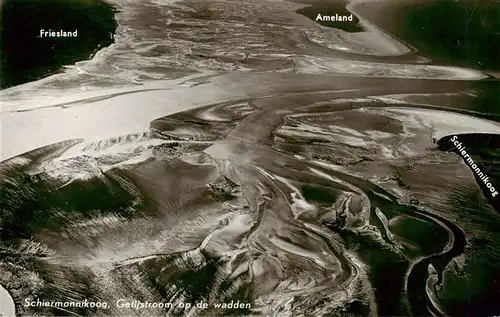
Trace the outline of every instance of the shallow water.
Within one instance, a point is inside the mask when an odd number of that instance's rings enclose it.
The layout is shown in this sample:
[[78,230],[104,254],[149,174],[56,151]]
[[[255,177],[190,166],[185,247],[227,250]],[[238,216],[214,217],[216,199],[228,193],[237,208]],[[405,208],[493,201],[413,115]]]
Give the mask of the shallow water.
[[[138,313],[156,316],[221,315],[298,316],[361,315],[365,316],[458,315],[463,307],[474,316],[497,314],[499,257],[497,204],[450,145],[449,137],[457,134],[496,184],[495,137],[500,132],[497,81],[481,71],[431,63],[405,43],[379,29],[357,10],[358,3],[349,3],[346,8],[355,12],[363,31],[349,32],[320,25],[296,12],[308,4],[275,1],[143,2],[116,0],[118,26],[114,44],[59,74],[1,91],[2,102],[1,238],[0,282],[10,293],[20,314],[62,314],[59,307],[23,307],[24,299],[106,301],[110,308],[66,308],[77,315],[130,315]],[[174,307],[138,309],[117,305],[118,299],[172,303]],[[239,310],[218,308],[213,304],[233,301],[251,304]],[[209,308],[181,308],[180,303],[208,302]]]

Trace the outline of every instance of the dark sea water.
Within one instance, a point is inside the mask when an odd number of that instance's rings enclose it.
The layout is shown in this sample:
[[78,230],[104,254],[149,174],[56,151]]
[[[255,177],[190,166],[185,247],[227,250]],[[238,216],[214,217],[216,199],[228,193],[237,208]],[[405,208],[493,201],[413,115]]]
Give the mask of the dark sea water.
[[[469,262],[468,272],[462,277],[453,276],[448,273],[448,283],[440,292],[444,303],[454,315],[465,311],[469,314],[481,316],[495,315],[497,310],[495,303],[500,293],[500,266],[498,265],[499,253],[494,246],[500,244],[500,238],[494,236],[489,239],[482,239],[474,238],[469,241]],[[481,134],[461,134],[458,139],[462,144],[465,150],[472,158],[483,174],[487,175],[494,188],[500,188],[500,139],[499,135]],[[500,212],[500,196],[493,197],[484,182],[473,172],[476,180],[484,195],[496,210]],[[440,150],[451,151],[461,156],[458,149],[450,142],[451,137],[445,137],[438,142]],[[481,209],[474,200],[465,202],[475,208]],[[493,232],[499,231],[497,227],[490,227]],[[465,295],[468,300],[458,299]],[[468,164],[464,158],[464,164]],[[461,203],[456,206],[460,208]]]
[[[9,88],[2,90],[2,161],[0,165],[0,281],[18,315],[34,315],[167,316],[491,316],[500,314],[500,206],[452,146],[449,138],[456,134],[495,186],[500,186],[500,93],[497,68],[498,3],[487,1],[388,1],[347,3],[339,1],[218,1],[110,1],[111,5],[90,1],[30,1],[7,1],[3,8],[2,40],[9,34],[3,61]],[[13,24],[28,38],[40,28],[80,28],[81,40],[15,42]],[[24,301],[38,298],[49,301],[104,301],[110,309],[86,308],[24,307]],[[176,307],[137,309],[116,306],[117,300],[173,302]],[[348,15],[351,9],[356,19],[351,23],[315,23],[316,14]],[[234,301],[252,304],[249,309],[223,309],[212,304]],[[208,309],[180,307],[184,303],[207,302]]]
[[[28,82],[59,72],[61,67],[65,65],[73,65],[76,61],[90,59],[96,51],[112,43],[116,25],[114,8],[107,3],[99,0],[84,1],[80,0],[6,0],[1,2],[0,19],[0,89]],[[78,30],[78,38],[39,38],[40,29],[57,31],[61,30],[70,31]]]
[[[297,13],[301,14],[315,21],[318,14],[320,14],[323,16],[335,16],[335,14],[342,16],[350,16],[351,12],[346,9],[344,3],[337,3],[339,4],[320,5],[316,5],[310,6],[297,10]],[[318,24],[342,30],[349,32],[358,32],[362,30],[362,27],[358,24],[359,20],[354,14],[353,17],[353,21],[324,21],[318,20]]]

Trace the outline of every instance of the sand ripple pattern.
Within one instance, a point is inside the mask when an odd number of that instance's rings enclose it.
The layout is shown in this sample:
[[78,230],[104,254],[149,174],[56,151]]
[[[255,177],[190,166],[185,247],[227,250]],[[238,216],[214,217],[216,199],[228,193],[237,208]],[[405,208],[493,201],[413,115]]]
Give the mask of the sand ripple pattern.
[[[447,276],[465,274],[464,256],[473,229],[486,236],[499,221],[467,169],[453,153],[438,150],[437,141],[454,133],[500,133],[497,122],[473,117],[480,112],[467,109],[468,101],[482,92],[470,87],[485,76],[473,70],[425,64],[409,48],[362,19],[366,31],[356,34],[321,27],[294,12],[300,4],[278,1],[144,1],[114,0],[120,10],[117,15],[119,26],[115,44],[99,52],[94,59],[68,67],[64,73],[0,93],[6,104],[2,111],[2,128],[17,139],[4,136],[9,155],[0,165],[0,282],[13,298],[17,315],[47,315],[64,313],[58,308],[22,306],[23,300],[46,297],[63,301],[88,300],[109,302],[110,309],[80,308],[63,312],[83,316],[202,316],[225,315],[292,316],[370,316],[445,315],[441,292]],[[173,303],[172,307],[142,310],[114,305],[119,299]],[[248,302],[252,307],[236,310],[217,308],[213,304],[232,301]],[[470,218],[454,209],[457,202],[478,204]],[[202,302],[210,303],[207,309],[179,307],[180,303]]]

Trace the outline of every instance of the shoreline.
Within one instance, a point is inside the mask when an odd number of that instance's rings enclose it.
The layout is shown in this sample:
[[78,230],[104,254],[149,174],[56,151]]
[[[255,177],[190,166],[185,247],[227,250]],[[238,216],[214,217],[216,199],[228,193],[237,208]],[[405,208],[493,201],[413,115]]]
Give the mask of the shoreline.
[[[382,152],[382,150],[391,149],[392,143],[377,140],[378,136],[408,135],[416,125],[418,128],[414,135],[422,138],[415,141],[413,150],[417,154],[428,154],[428,149],[422,145],[429,145],[431,138],[443,133],[462,132],[464,128],[477,129],[481,131],[492,130],[498,132],[497,125],[492,123],[490,127],[483,124],[485,121],[479,121],[477,117],[453,116],[453,111],[468,115],[468,111],[476,111],[468,108],[455,108],[458,101],[467,106],[470,97],[460,93],[471,86],[471,82],[478,82],[483,79],[474,79],[468,68],[438,66],[440,67],[425,67],[429,65],[417,65],[417,62],[408,62],[405,68],[398,65],[387,66],[373,61],[361,63],[356,59],[349,63],[362,69],[375,70],[374,73],[360,71],[356,76],[349,75],[349,72],[357,71],[342,70],[339,66],[349,62],[348,58],[338,59],[310,56],[306,58],[296,57],[293,59],[295,69],[299,73],[273,73],[264,71],[215,70],[202,71],[204,64],[195,70],[199,72],[179,79],[155,79],[153,76],[151,82],[142,81],[140,76],[148,71],[155,72],[152,66],[162,66],[165,60],[173,58],[175,52],[169,45],[173,42],[163,42],[153,37],[149,41],[147,37],[138,38],[136,35],[143,33],[129,32],[129,27],[134,26],[136,29],[131,30],[140,32],[148,27],[147,30],[154,33],[146,33],[154,37],[156,31],[164,32],[169,25],[162,29],[159,27],[152,31],[149,29],[149,20],[129,17],[128,12],[115,12],[114,18],[117,25],[110,46],[98,47],[87,60],[79,60],[73,66],[62,67],[62,76],[49,76],[11,88],[20,88],[18,94],[4,94],[7,95],[5,104],[2,108],[2,117],[4,118],[4,147],[8,153],[15,153],[18,149],[29,148],[31,149],[7,159],[12,161],[35,160],[50,152],[59,157],[50,162],[55,164],[52,171],[63,171],[58,175],[66,174],[65,176],[76,177],[74,173],[85,169],[80,167],[89,162],[100,161],[98,170],[101,172],[104,170],[102,167],[110,161],[104,152],[107,145],[126,145],[123,148],[114,148],[111,152],[113,158],[119,158],[123,150],[126,155],[131,155],[131,149],[139,149],[141,152],[140,160],[151,158],[153,155],[138,146],[149,146],[149,132],[154,128],[155,132],[171,133],[175,138],[180,135],[181,140],[185,137],[184,127],[198,127],[198,122],[206,123],[204,126],[212,127],[212,120],[223,126],[224,122],[236,122],[238,129],[231,130],[231,134],[202,155],[212,155],[221,160],[228,160],[227,157],[241,158],[249,161],[237,160],[239,162],[263,166],[263,170],[287,178],[290,169],[293,177],[300,180],[302,176],[293,175],[295,168],[303,170],[311,168],[311,171],[322,173],[331,178],[336,177],[364,192],[373,193],[367,202],[380,207],[381,210],[388,210],[386,221],[394,219],[394,230],[397,233],[408,227],[405,226],[413,223],[409,216],[420,214],[417,220],[427,220],[428,217],[449,233],[451,232],[451,238],[442,252],[428,254],[411,268],[405,276],[408,287],[414,291],[411,303],[415,309],[426,304],[425,288],[421,286],[427,281],[427,269],[430,263],[437,269],[441,277],[444,273],[443,265],[449,263],[454,258],[455,253],[461,253],[465,238],[462,237],[468,233],[457,221],[449,221],[449,223],[441,220],[447,220],[448,215],[438,217],[432,208],[421,211],[410,204],[397,204],[399,196],[384,190],[369,174],[373,170],[379,171],[371,162],[381,162],[380,176],[384,176],[383,169],[386,161],[388,167],[393,157],[400,155],[418,166],[421,161],[414,153],[407,157],[410,150],[400,154],[397,152]],[[349,173],[341,170],[339,172],[331,173],[325,169],[313,169],[319,167],[308,163],[302,165],[299,152],[284,147],[275,152],[280,153],[275,162],[283,163],[285,169],[281,170],[281,166],[269,165],[268,170],[263,162],[272,161],[272,156],[261,155],[257,150],[266,149],[267,143],[263,143],[264,138],[268,134],[276,137],[280,128],[285,132],[286,125],[275,128],[275,123],[293,117],[293,113],[304,115],[306,110],[311,123],[310,127],[314,128],[315,121],[320,127],[323,125],[325,134],[337,135],[335,139],[343,153],[358,151],[349,144],[356,144],[358,127],[366,127],[362,132],[364,140],[369,136],[372,141],[383,146],[381,152],[363,154],[362,150],[359,150],[359,156],[364,160],[367,156],[371,161],[367,160],[368,173],[359,168],[361,176],[365,173],[363,178],[347,174]],[[148,258],[143,255],[156,254],[157,250],[137,249],[138,253],[129,253],[111,243],[102,248],[109,253],[103,252],[100,257],[91,261],[85,256],[95,249],[83,249],[75,251],[76,257],[82,256],[85,264],[93,265],[104,259],[107,261],[115,260],[115,252],[123,262],[123,266],[137,262],[135,259]],[[2,275],[4,285],[9,286],[12,294],[0,285],[0,305],[4,306],[3,299],[9,303],[12,298],[14,312],[19,314],[30,311],[24,304],[24,293],[18,292],[17,283],[11,283],[8,275]],[[152,164],[150,169],[140,167],[135,172],[135,179],[140,190],[148,191],[149,179],[158,177],[162,181],[151,185],[169,188],[169,180],[163,181]],[[368,20],[367,23],[374,28],[367,33],[368,35],[376,33],[374,41],[379,40],[389,47],[388,51],[395,51],[398,48],[395,45],[406,44],[397,38],[391,39],[392,35],[379,28]],[[333,119],[317,123],[315,114],[327,114],[347,109],[343,123]],[[188,141],[178,141],[181,142],[211,142],[211,135],[201,128],[195,132],[200,135],[187,133]],[[121,81],[116,86],[106,86],[107,79],[126,78],[141,84],[140,86],[121,86]],[[124,224],[116,235],[110,236],[121,243],[130,237],[117,234],[137,228],[137,223],[133,222]],[[160,240],[151,240],[156,236],[136,236],[131,237],[138,246],[152,245]],[[396,298],[396,293],[391,293],[390,287],[375,289],[380,298]],[[63,244],[56,245],[61,248],[53,248],[62,254],[66,251],[73,251],[75,247],[71,244]],[[423,169],[422,176],[432,176],[421,179],[416,177],[407,177],[419,184],[435,175]],[[349,198],[349,206],[354,208],[351,210],[365,210],[360,208],[364,200],[359,201]],[[416,246],[426,250],[432,243],[417,239],[412,242]],[[382,278],[386,267],[398,269],[399,262],[395,262],[394,266],[383,263],[378,266]],[[116,165],[116,168],[133,163],[134,168],[139,166],[143,161],[128,160]],[[303,183],[321,183],[322,180],[316,176],[307,176]],[[377,108],[376,112],[380,112],[380,109],[393,114],[393,117],[372,114],[370,108]],[[396,311],[394,304],[380,301],[380,307],[384,306],[388,312]],[[164,196],[183,197],[184,194],[191,198],[190,193],[195,191],[168,193]],[[233,143],[257,158],[240,155]],[[407,224],[399,224],[395,215],[407,216]],[[46,79],[49,84],[30,91],[30,85],[36,86]],[[156,228],[155,218],[152,221],[151,227],[141,227],[141,232],[150,232],[149,228]],[[78,144],[65,143],[69,139],[81,138],[84,140]],[[249,111],[244,118],[234,119],[235,113]],[[143,18],[157,11],[157,8],[146,9]],[[115,7],[120,7],[119,1],[107,0],[105,2]],[[191,164],[196,156],[181,158],[185,163]],[[186,64],[178,64],[180,69],[193,60],[202,62],[204,59],[186,59]],[[168,57],[160,62],[153,60],[157,54]],[[394,77],[394,71],[397,74],[420,76],[410,79],[411,77]],[[440,109],[444,99],[449,104],[450,109]],[[107,237],[101,239],[100,233],[95,235],[95,241],[107,241]],[[248,137],[251,142],[239,143],[241,136]],[[158,154],[158,158],[171,159],[170,154]],[[72,285],[75,280],[67,277],[66,283],[61,285]],[[332,131],[329,124],[339,126],[340,131]],[[271,199],[282,199],[285,195],[270,195]],[[190,211],[191,205],[183,203],[178,205]],[[68,145],[74,147],[62,155],[61,152]],[[270,181],[269,186],[279,188],[278,182]],[[253,180],[243,179],[242,183],[252,185]],[[141,55],[133,49],[141,44]],[[325,183],[333,189],[337,181]],[[69,191],[62,192],[67,198],[73,197]],[[395,188],[404,192],[403,182]],[[199,138],[200,141],[190,141],[200,136],[208,136],[206,139]],[[110,284],[112,288],[118,289],[122,284]],[[207,131],[216,135],[220,130],[213,129]],[[183,154],[197,154],[197,147],[194,152],[185,151]],[[145,143],[124,144],[131,140]],[[287,139],[285,145],[297,146]],[[83,231],[75,231],[75,240]],[[163,262],[151,262],[155,268]],[[217,121],[226,119],[222,114],[221,109],[226,113],[227,121]],[[151,63],[144,63],[144,59],[151,57]],[[309,128],[312,135],[317,134],[317,130]],[[92,202],[91,193],[86,193],[88,200]],[[391,204],[383,201],[384,196],[388,197]],[[258,221],[265,224],[267,220],[261,217]],[[62,294],[67,290],[62,288],[56,291]],[[361,1],[355,0],[350,3],[354,6]],[[206,56],[215,56],[215,53],[209,51]],[[329,162],[335,162],[332,156],[326,159]],[[429,127],[430,134],[420,126]],[[255,146],[245,148],[247,143],[255,144]],[[2,159],[2,148],[0,147],[0,163]],[[29,219],[34,223],[37,218],[20,218]],[[138,58],[137,60],[131,60],[135,53]],[[286,117],[283,114],[290,112],[292,116]],[[304,193],[304,198],[300,202],[309,200]],[[358,108],[364,111],[349,112]],[[314,74],[315,69],[312,66],[317,66],[318,72]],[[269,153],[275,153],[271,145]],[[259,38],[255,42],[260,45],[261,39]],[[129,64],[120,64],[123,59]],[[463,120],[452,120],[453,118],[462,118]],[[0,311],[10,317],[10,313]],[[97,285],[102,281],[96,278]],[[114,59],[109,57],[117,53]],[[306,108],[294,108],[299,105]],[[449,193],[443,189],[443,195]],[[173,68],[166,68],[168,73]],[[316,154],[311,147],[311,154]],[[404,276],[396,271],[397,276]],[[115,66],[119,71],[113,72]],[[194,53],[205,52],[194,50]],[[93,90],[94,87],[104,89]],[[171,149],[165,145],[166,151]],[[64,165],[69,161],[72,165]],[[152,198],[154,190],[150,190]],[[412,241],[412,237],[408,237],[408,241]],[[76,261],[67,265],[75,265]],[[357,15],[361,21],[362,15]],[[120,55],[124,52],[130,55]],[[192,109],[200,108],[198,112]],[[154,140],[162,143],[164,140]],[[146,177],[136,175],[151,175]],[[264,211],[259,216],[264,217]],[[217,238],[216,234],[209,236]],[[219,48],[218,43],[213,46]],[[356,115],[356,117],[349,117],[349,115]],[[138,26],[132,23],[141,23]],[[377,77],[366,74],[375,74]],[[170,125],[171,121],[177,124]],[[162,161],[161,164],[170,164]],[[366,37],[358,38],[359,41]],[[225,142],[228,138],[231,142]],[[310,150],[304,147],[304,151]],[[180,174],[183,177],[188,174]],[[81,222],[87,226],[87,222]],[[384,282],[378,285],[384,286]],[[388,292],[386,295],[384,292],[386,289]],[[43,242],[44,237],[39,239]],[[207,39],[200,37],[204,41]]]
[[366,30],[383,38],[389,43],[395,46],[396,50],[399,50],[399,54],[395,54],[395,56],[398,56],[414,54],[419,51],[409,43],[402,39],[392,34],[387,30],[380,26],[376,25],[376,23],[370,20],[364,16],[361,12],[356,10],[358,6],[368,2],[372,3],[380,1],[378,0],[370,0],[366,1],[362,0],[352,0],[346,5],[346,9],[351,12],[359,18],[359,22]]
[[[500,25],[491,15],[500,12],[500,6],[493,1],[482,2],[477,8],[470,12],[470,8],[458,2],[434,0],[405,0],[400,2],[394,1],[366,0],[354,0],[348,5],[354,7],[357,13],[373,23],[378,28],[413,49],[412,53],[426,58],[426,64],[466,68],[488,74],[494,78],[498,78],[499,63],[492,57],[492,52],[482,48],[488,47],[488,43],[496,43],[500,37],[498,32]],[[442,16],[442,22],[447,28],[436,28],[435,19]],[[464,12],[471,15],[467,21],[462,20]],[[487,32],[486,28],[483,24],[490,23],[491,32]],[[490,34],[488,38],[479,37],[480,34]]]
[[[3,3],[2,20],[0,27],[2,46],[0,65],[2,75],[0,79],[0,90],[2,90],[32,82],[62,73],[68,68],[74,67],[80,62],[92,60],[99,51],[115,43],[115,37],[118,24],[117,19],[118,6],[108,1],[100,0],[87,1],[83,3],[78,0],[53,0],[48,3],[26,0],[21,1],[7,0]],[[44,32],[51,30],[71,31],[74,36],[58,36],[57,32]],[[26,26],[18,21],[30,20],[32,22]]]

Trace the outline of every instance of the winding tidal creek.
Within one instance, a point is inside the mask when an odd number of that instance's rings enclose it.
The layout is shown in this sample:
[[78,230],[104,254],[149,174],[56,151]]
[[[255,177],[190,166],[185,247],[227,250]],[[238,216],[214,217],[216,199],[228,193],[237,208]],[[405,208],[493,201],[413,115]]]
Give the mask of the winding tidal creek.
[[[86,15],[84,6],[72,13],[96,17],[110,32],[89,36],[90,22],[84,17],[80,25],[53,25],[41,19],[29,25],[40,46],[56,41],[58,55],[66,49],[74,55],[54,59],[48,64],[33,65],[23,76],[3,75],[0,183],[0,315],[44,315],[117,316],[141,314],[151,316],[462,316],[489,316],[498,314],[500,259],[500,217],[498,210],[500,127],[498,68],[487,49],[476,50],[479,39],[463,42],[440,40],[425,31],[438,23],[423,16],[458,10],[454,1],[399,2],[391,1],[225,1],[110,0],[98,14]],[[446,16],[456,32],[449,37],[472,36],[486,29],[496,31],[500,27],[490,14],[500,6],[487,1],[469,9],[469,35],[462,34],[463,16]],[[59,0],[54,10],[66,10],[67,3]],[[466,63],[460,49],[467,51]]]

